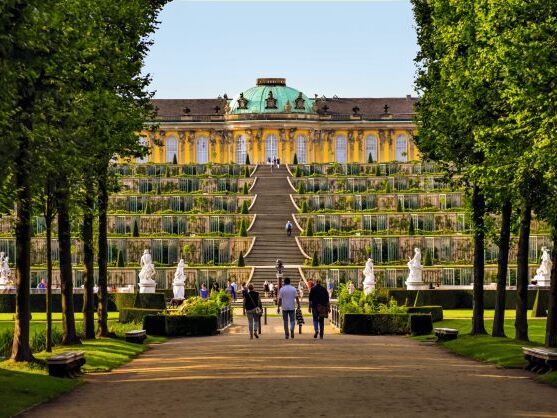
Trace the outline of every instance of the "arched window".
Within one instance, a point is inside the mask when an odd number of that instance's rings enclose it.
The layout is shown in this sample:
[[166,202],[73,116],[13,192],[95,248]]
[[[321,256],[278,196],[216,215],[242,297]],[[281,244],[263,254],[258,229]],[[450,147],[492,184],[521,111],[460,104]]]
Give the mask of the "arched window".
[[403,135],[399,135],[396,140],[396,161],[406,162],[408,160],[407,149],[407,140],[406,136]]
[[246,160],[247,150],[246,141],[244,136],[239,136],[236,141],[236,162],[239,164],[245,164]]
[[208,163],[208,141],[206,137],[198,137],[196,143],[196,162],[200,164],[204,164]]
[[171,163],[176,159],[176,162],[178,159],[178,145],[177,141],[175,137],[169,137],[166,141],[166,162]]
[[[148,150],[149,142],[147,138],[145,137],[140,137],[138,141],[138,144],[143,147],[147,148],[147,152]],[[146,156],[136,158],[136,162],[139,163],[147,163],[149,160],[149,155],[147,154],[144,155]]]
[[307,159],[306,144],[306,140],[305,136],[301,135],[300,134],[297,138],[297,146],[296,151],[297,159],[300,164],[305,164]]
[[275,158],[278,158],[278,146],[277,139],[275,135],[270,135],[266,137],[265,146],[265,157],[268,162],[269,158],[271,161]]
[[365,149],[364,162],[367,163],[369,159],[370,153],[374,163],[378,161],[378,144],[377,137],[373,135],[370,135],[366,137],[365,144]]
[[346,137],[342,136],[337,136],[335,142],[335,161],[339,163],[346,163],[347,157],[347,142]]

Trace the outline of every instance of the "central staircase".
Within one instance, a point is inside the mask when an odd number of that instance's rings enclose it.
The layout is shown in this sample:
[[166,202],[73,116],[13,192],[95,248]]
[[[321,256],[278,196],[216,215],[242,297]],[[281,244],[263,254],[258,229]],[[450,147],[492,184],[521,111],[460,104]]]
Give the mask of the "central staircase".
[[[289,173],[284,165],[279,169],[264,165],[259,165],[255,174],[257,181],[251,192],[257,194],[256,202],[250,211],[257,215],[255,223],[249,233],[257,237],[253,248],[246,258],[246,265],[256,267],[251,282],[257,292],[263,291],[263,284],[265,280],[277,284],[275,268],[276,260],[280,258],[285,266],[284,278],[289,277],[295,287],[301,279],[297,266],[303,264],[305,259],[298,247],[294,238],[299,232],[292,218],[292,214],[295,210],[290,198],[292,191],[287,179]],[[287,237],[285,226],[289,219],[293,223],[292,237]]]

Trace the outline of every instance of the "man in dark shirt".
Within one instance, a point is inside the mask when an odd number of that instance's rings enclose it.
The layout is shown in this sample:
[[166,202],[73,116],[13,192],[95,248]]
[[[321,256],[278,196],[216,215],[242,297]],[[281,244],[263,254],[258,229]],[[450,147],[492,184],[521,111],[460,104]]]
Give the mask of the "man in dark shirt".
[[309,309],[312,314],[314,327],[314,338],[316,338],[319,333],[320,338],[323,339],[324,333],[324,320],[330,310],[328,291],[321,285],[321,280],[317,279],[314,286],[311,289],[309,295]]

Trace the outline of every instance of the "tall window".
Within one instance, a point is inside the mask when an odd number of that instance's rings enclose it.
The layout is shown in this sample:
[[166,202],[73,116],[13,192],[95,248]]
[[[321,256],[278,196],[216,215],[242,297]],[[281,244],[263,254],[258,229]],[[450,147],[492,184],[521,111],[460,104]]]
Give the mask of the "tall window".
[[196,159],[197,163],[202,164],[204,164],[208,163],[208,141],[206,137],[198,137],[196,143]]
[[364,162],[368,162],[369,158],[370,153],[371,155],[374,163],[378,161],[378,144],[377,137],[373,135],[370,135],[366,137],[365,144],[365,149]]
[[347,157],[347,142],[346,137],[342,136],[337,136],[335,142],[335,161],[339,163],[346,163]]
[[408,160],[407,149],[407,140],[406,136],[402,135],[401,135],[397,137],[396,142],[396,161],[406,162]]
[[297,146],[296,151],[297,159],[300,164],[305,164],[307,159],[306,144],[306,139],[303,135],[299,135],[297,138]]
[[171,163],[176,159],[177,162],[178,156],[178,145],[177,141],[175,137],[169,137],[166,141],[166,162]]
[[[148,148],[149,142],[147,138],[145,137],[140,137],[138,142],[140,146],[147,148]],[[146,155],[142,157],[139,157],[136,159],[137,163],[144,163],[148,162],[149,158],[149,156],[148,154],[144,154]]]
[[265,146],[265,156],[266,160],[271,160],[271,162],[274,158],[278,158],[278,148],[277,139],[275,135],[270,135],[266,137]]
[[246,159],[247,151],[246,141],[244,136],[239,136],[236,141],[236,162],[239,164],[245,164]]

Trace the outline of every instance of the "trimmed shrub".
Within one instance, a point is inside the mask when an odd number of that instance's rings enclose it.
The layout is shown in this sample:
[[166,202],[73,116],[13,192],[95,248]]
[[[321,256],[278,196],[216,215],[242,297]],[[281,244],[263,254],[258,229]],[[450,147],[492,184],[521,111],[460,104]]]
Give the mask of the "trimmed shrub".
[[[300,177],[302,176],[302,172],[301,168],[297,165],[295,169],[294,176],[296,177]],[[300,183],[303,184],[303,183],[304,182]]]
[[440,306],[419,306],[415,307],[408,307],[406,311],[410,314],[418,313],[423,314],[431,314],[432,322],[437,322],[443,320],[443,308]]
[[166,305],[165,296],[163,293],[137,293],[134,303],[134,308],[147,309],[157,309],[162,310],[166,309]]
[[172,164],[177,165],[177,155],[175,154],[174,153],[173,158]]
[[248,195],[249,193],[249,188],[247,183],[248,182],[244,183],[243,189],[243,193],[244,195]]
[[402,212],[403,210],[402,203],[400,199],[397,199],[397,204],[396,211],[398,212]]
[[299,187],[298,190],[298,194],[305,194],[306,190],[305,191],[305,186],[304,182],[301,182]]
[[431,314],[419,313],[409,315],[409,327],[412,335],[429,335],[433,330],[433,323]]
[[240,213],[243,214],[248,214],[249,212],[249,205],[247,200],[244,200],[241,207]]
[[303,213],[308,213],[309,211],[308,205],[307,201],[303,200],[301,205],[300,212]]
[[138,237],[140,236],[139,231],[137,219],[138,218],[134,219],[133,229],[132,236],[134,237]]
[[298,163],[297,153],[294,153],[293,161],[293,165],[297,165]]
[[240,251],[240,252],[237,264],[238,267],[245,267],[245,260],[243,255],[243,251]]
[[122,308],[119,313],[119,323],[126,323],[135,322],[139,323],[143,322],[144,317],[148,315],[155,315],[162,311],[159,309],[151,309],[129,308]]
[[250,165],[250,161],[249,154],[246,154],[245,163],[246,165]]
[[410,217],[409,221],[409,225],[408,234],[411,235],[415,235],[415,228],[414,223],[411,217]]
[[135,293],[113,293],[109,295],[109,307],[111,304],[114,306],[114,310],[119,311],[124,308],[130,308],[134,306],[136,295]]
[[307,235],[305,236],[311,237],[314,235],[313,226],[313,219],[309,217],[305,233]]
[[161,336],[166,336],[166,325],[165,321],[166,317],[163,315],[146,315],[143,319],[143,328],[148,335]]
[[426,252],[424,262],[424,266],[432,266],[433,264],[433,262],[432,251],[428,249]]
[[372,153],[369,153],[368,156],[368,162],[367,160],[368,164],[374,163],[373,162],[373,158]]
[[123,256],[123,252],[120,250],[118,250],[117,257],[117,266],[120,267],[125,267],[124,259]]
[[240,223],[240,227],[239,236],[243,237],[247,237],[248,236],[246,224],[245,219],[242,219]]
[[313,254],[311,265],[314,267],[320,266],[319,265],[319,261],[317,252],[316,250]]
[[217,316],[193,316],[173,315],[165,316],[165,332],[167,336],[198,336],[215,335],[217,332]]
[[396,314],[345,314],[342,326],[342,332],[347,334],[368,335],[381,335],[402,334],[406,334],[410,333],[409,318],[409,314],[400,313]]

